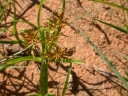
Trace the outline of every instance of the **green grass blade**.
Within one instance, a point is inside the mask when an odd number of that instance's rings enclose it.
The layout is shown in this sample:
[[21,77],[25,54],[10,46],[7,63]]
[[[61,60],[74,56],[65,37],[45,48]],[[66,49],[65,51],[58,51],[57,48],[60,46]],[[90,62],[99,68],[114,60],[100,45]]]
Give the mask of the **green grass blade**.
[[42,47],[42,51],[45,55],[47,52],[46,47],[47,47],[45,43],[44,44],[46,36],[46,31],[42,28],[40,33],[42,34],[40,34],[41,38]]
[[65,10],[65,2],[66,4],[65,0],[63,0],[62,11],[63,13]]
[[55,94],[51,93],[47,93],[47,95],[45,96],[57,96]]
[[0,64],[0,71],[2,71],[6,69],[7,68],[25,68],[27,66],[14,66],[14,64],[8,65],[7,65]]
[[2,71],[6,69],[7,68],[14,66],[13,64],[11,65],[6,65],[0,64],[0,71]]
[[45,55],[46,51],[46,44],[42,43],[45,42],[45,36],[46,38],[45,30],[44,29],[40,27],[40,18],[42,6],[45,2],[47,0],[41,0],[38,11],[38,16],[37,20],[38,24],[38,30],[40,34],[41,38],[42,50],[42,51]]
[[52,62],[60,62],[69,63],[80,64],[84,64],[84,62],[83,61],[70,58],[61,58],[61,60],[57,60],[53,59],[49,61]]
[[32,48],[33,45],[30,45],[23,50],[17,52],[12,55],[7,57],[8,58],[3,57],[5,58],[0,59],[0,62],[5,62],[11,59],[12,57],[14,59],[19,57],[21,56],[17,56],[28,50],[31,48]]
[[[18,62],[29,60],[29,61],[33,60],[34,61],[41,62],[41,57],[34,57],[34,58],[31,56],[24,56],[26,57],[21,57],[15,58],[7,62],[8,65],[13,64],[20,63]],[[62,62],[73,63],[78,64],[82,64],[84,63],[80,60],[70,59],[65,58],[60,61]],[[55,62],[55,60],[50,61],[53,62]],[[59,60],[58,61],[59,63]]]
[[28,66],[10,66],[7,68],[26,68]]
[[5,32],[8,28],[2,28],[1,27],[0,32]]
[[[62,57],[61,62],[73,63],[78,64],[83,64],[84,62],[80,60],[73,59],[69,58],[63,58]],[[58,59],[58,61],[59,61],[59,60]]]
[[4,13],[3,11],[0,15],[0,23],[3,19]]
[[102,0],[93,0],[91,1],[99,2],[105,4],[107,4],[114,7],[119,8],[123,10],[124,10],[128,11],[128,8],[122,6],[109,2]]
[[28,21],[24,20],[14,20],[14,22],[23,22],[28,24],[35,28],[38,28],[36,25]]
[[19,40],[17,29],[16,24],[15,20],[16,22],[16,11],[15,2],[16,1],[12,0],[13,3],[12,3],[14,10],[13,25],[13,31],[12,32],[18,41],[20,41],[20,38]]
[[28,96],[41,96],[41,94],[27,94],[29,95],[25,95]]
[[69,24],[84,38],[89,44],[90,44],[101,57],[107,64],[116,75],[122,82],[127,89],[128,89],[128,85],[126,81],[116,68],[112,63],[113,62],[110,62],[104,54],[89,40],[90,39],[86,37],[81,30],[79,30],[76,26]]
[[6,65],[0,64],[0,71],[2,71],[6,69],[6,68],[10,66]]
[[[6,11],[10,2],[11,1],[6,1],[6,4],[2,7],[2,11]],[[3,1],[2,3],[4,3]]]
[[21,57],[15,58],[7,62],[7,65],[10,65],[18,63],[22,61],[26,61],[27,60],[32,61],[30,60],[34,61],[41,62],[41,58],[39,57],[34,57],[34,58],[31,56],[24,56],[26,57]]
[[124,96],[121,88],[120,87],[120,91],[119,92],[120,96]]
[[71,62],[68,70],[68,72],[66,80],[62,94],[62,96],[65,96],[65,94],[67,87],[70,77],[72,65],[72,64]]
[[128,60],[128,56],[125,55],[121,53],[117,53],[116,51],[116,54]]
[[[59,19],[57,22],[58,22],[57,26],[61,26],[60,25],[64,17],[64,13],[63,12],[65,11],[65,7],[66,1],[64,0],[63,0],[62,4],[63,2],[62,6],[62,10],[61,10],[63,14]],[[60,35],[60,32],[62,28],[60,27],[58,27],[56,32],[55,32],[54,36],[57,37]],[[57,38],[55,41],[57,41],[59,39]]]
[[14,64],[6,65],[0,64],[0,71],[2,71],[6,69],[7,68],[24,68],[28,66],[14,66]]
[[128,79],[128,71],[124,70],[125,73]]
[[[29,95],[25,95],[28,96],[41,96],[41,94],[31,94]],[[48,93],[44,96],[57,96],[51,93]]]
[[7,9],[10,2],[7,1],[5,5],[4,4],[3,0],[2,2],[0,2],[1,3],[0,6],[0,22],[5,18],[7,17],[4,17],[4,13],[5,14]]
[[112,25],[114,24],[107,23],[103,21],[96,19],[94,19],[104,24],[116,29],[124,33],[128,34],[128,31],[118,26]]
[[[20,42],[18,41],[13,40],[9,41],[1,41],[0,39],[0,44],[18,44]],[[21,42],[22,42],[22,41],[21,40]]]
[[37,21],[38,23],[38,29],[40,33],[40,17],[42,6],[45,2],[47,0],[41,0],[40,5],[39,3],[38,15]]

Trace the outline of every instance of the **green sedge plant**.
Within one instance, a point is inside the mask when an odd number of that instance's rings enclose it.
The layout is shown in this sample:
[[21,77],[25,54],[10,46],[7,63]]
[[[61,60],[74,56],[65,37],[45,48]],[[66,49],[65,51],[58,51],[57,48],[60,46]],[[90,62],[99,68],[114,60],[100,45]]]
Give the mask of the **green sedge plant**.
[[[45,24],[45,26],[41,26],[40,22],[42,21],[40,20],[42,5],[44,4],[46,0],[41,0],[40,4],[39,5],[37,23],[39,25],[35,25],[28,21],[18,20],[17,19],[16,14],[15,1],[13,0],[11,2],[14,9],[13,23],[13,27],[12,34],[15,36],[16,40],[10,41],[12,40],[6,41],[0,41],[1,44],[19,44],[24,50],[15,53],[7,58],[5,57],[0,59],[0,70],[3,70],[10,67],[13,68],[23,68],[27,66],[16,66],[16,62],[17,63],[24,61],[35,61],[40,63],[41,67],[40,74],[39,85],[40,93],[28,95],[31,96],[55,96],[55,94],[49,93],[48,90],[48,65],[52,62],[56,62],[54,63],[61,62],[66,62],[70,63],[69,70],[68,68],[68,73],[66,79],[62,94],[62,96],[64,96],[66,91],[69,79],[71,72],[72,63],[82,64],[83,62],[79,60],[76,60],[69,57],[72,56],[68,53],[72,52],[73,54],[73,49],[71,48],[62,48],[62,46],[57,43],[60,35],[64,36],[66,36],[61,33],[61,29],[62,29],[66,22],[66,19],[64,19],[65,4],[66,2],[67,1],[63,0],[62,8],[61,12],[55,12],[55,14],[52,14],[52,15]],[[28,24],[32,26],[34,28],[30,29],[25,29],[20,33],[21,37],[19,37],[17,29],[17,22],[23,22]],[[23,56],[19,55],[23,52],[27,55]],[[37,45],[38,42],[41,46],[41,47]]]

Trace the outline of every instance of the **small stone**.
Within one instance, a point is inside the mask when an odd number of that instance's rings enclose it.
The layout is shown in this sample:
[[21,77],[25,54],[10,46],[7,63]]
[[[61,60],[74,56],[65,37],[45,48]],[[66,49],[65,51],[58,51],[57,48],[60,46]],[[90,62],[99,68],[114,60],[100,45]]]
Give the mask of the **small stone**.
[[21,47],[19,45],[15,44],[14,45],[10,45],[6,47],[7,53],[9,55],[13,55],[13,54],[18,52],[21,51]]
[[110,6],[106,5],[104,5],[103,8],[107,10],[111,9],[110,8]]

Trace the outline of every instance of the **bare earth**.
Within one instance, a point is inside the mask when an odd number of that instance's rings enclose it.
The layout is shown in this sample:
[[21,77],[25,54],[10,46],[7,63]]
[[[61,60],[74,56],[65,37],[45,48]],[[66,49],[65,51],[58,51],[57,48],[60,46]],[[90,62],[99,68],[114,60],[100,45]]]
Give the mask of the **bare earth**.
[[[101,20],[111,23],[119,25],[121,23],[115,12],[120,12],[120,16],[122,16],[121,10],[105,5],[87,0],[66,0],[66,5],[65,18],[68,18],[69,22],[71,22],[84,32],[84,33],[114,64],[121,74],[124,74],[124,69],[127,70],[128,68],[128,61],[127,61],[117,54],[115,54],[119,52],[128,55],[128,37],[127,35],[109,27],[97,22],[97,24],[93,23],[91,18],[95,17]],[[61,36],[59,39],[59,43],[66,47],[72,48],[75,47],[75,52],[72,57],[81,60],[85,63],[81,65],[74,64],[72,68],[72,76],[73,80],[67,91],[65,96],[120,96],[119,91],[124,88],[119,80],[115,77],[109,75],[113,73],[108,66],[95,51],[78,33],[69,26],[65,26],[63,30],[64,35],[70,36],[68,37]],[[24,96],[30,93],[39,93],[39,81],[40,69],[35,62],[31,61],[26,68],[17,69],[13,69],[9,68],[4,71],[0,72],[0,96]],[[67,72],[66,71],[66,67],[70,64],[60,63],[57,71],[57,64],[49,64],[49,92],[57,94],[57,88],[58,84],[60,85],[59,96],[61,96]],[[17,18],[20,19],[28,20],[33,23],[37,25],[37,19],[38,7],[39,1],[35,0],[17,0],[16,6],[17,10]],[[43,24],[50,16],[53,11],[59,11],[61,8],[62,0],[47,0],[41,12],[41,23]],[[23,28],[31,28],[26,24],[22,23],[18,23],[17,26],[19,34]],[[0,38],[5,39],[9,38],[10,39],[14,39],[9,32],[0,35]],[[12,15],[11,12],[9,18],[7,18],[6,22],[10,22],[12,19]],[[20,50],[16,45],[10,49],[16,50]],[[117,0],[108,0],[110,1],[118,3]],[[8,48],[4,48],[5,51],[9,50]],[[0,47],[3,52],[2,44]],[[106,75],[105,72],[109,72]],[[3,47],[7,47],[7,45]]]

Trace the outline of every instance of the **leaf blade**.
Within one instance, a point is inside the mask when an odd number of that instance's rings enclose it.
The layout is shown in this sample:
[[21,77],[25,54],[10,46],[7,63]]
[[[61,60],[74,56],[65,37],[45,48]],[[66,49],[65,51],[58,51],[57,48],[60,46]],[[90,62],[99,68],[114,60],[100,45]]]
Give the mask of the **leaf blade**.
[[109,26],[122,32],[128,34],[128,31],[118,26],[116,26],[112,24],[106,22],[96,19],[94,19],[104,24]]
[[33,60],[34,61],[41,62],[41,58],[39,57],[34,57],[34,58],[31,56],[24,56],[26,57],[21,57],[15,58],[7,62],[7,65],[15,64],[23,61],[29,60],[29,61]]

